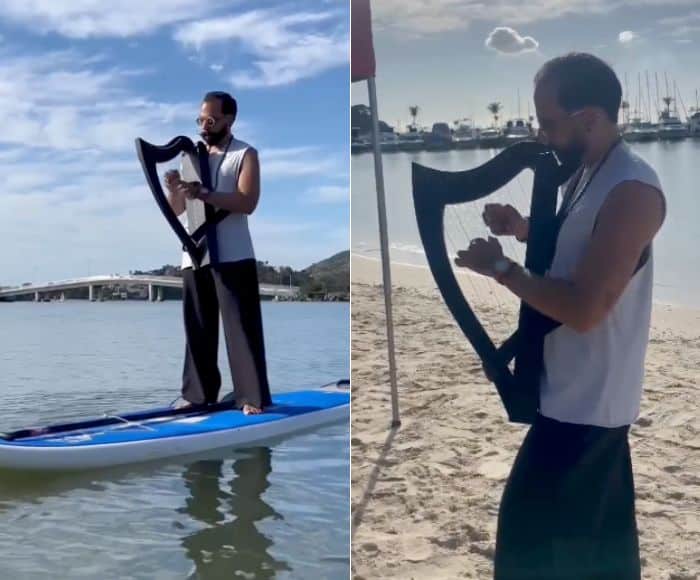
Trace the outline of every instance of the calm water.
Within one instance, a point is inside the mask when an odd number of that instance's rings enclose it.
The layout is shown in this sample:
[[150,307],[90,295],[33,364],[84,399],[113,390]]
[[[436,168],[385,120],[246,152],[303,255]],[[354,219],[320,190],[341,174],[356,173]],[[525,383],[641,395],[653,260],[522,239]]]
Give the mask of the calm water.
[[[666,194],[668,206],[667,219],[655,242],[655,300],[700,307],[700,269],[695,267],[700,237],[700,139],[672,143],[659,142],[632,144],[633,148],[653,166],[658,173]],[[383,155],[392,261],[416,264],[426,264],[416,225],[411,194],[410,165],[413,161],[436,168],[451,170],[469,169],[485,162],[496,153],[485,149],[442,152],[396,153]],[[375,257],[379,255],[373,161],[370,153],[352,157],[352,236],[353,252]],[[480,202],[475,202],[472,207],[463,210],[456,222],[452,213],[452,222],[445,227],[451,232],[448,246],[467,246],[466,233],[473,237],[485,235],[486,229],[480,221]],[[499,200],[513,204],[526,213],[532,184],[531,173],[526,172],[506,189],[490,197],[488,201]],[[505,252],[516,258],[521,250],[514,244],[506,243]]]
[[[226,452],[186,463],[175,461],[79,474],[19,475],[0,472],[0,579],[111,579],[345,578],[349,577],[349,425],[338,424],[275,442],[269,446]],[[0,430],[112,411],[126,411],[168,403],[178,395],[184,342],[179,303],[94,303],[71,301],[63,303],[0,303],[0,391],[3,395]],[[349,376],[349,307],[344,304],[263,303],[270,381],[274,392],[312,387]],[[232,389],[223,351],[221,355],[225,391]]]

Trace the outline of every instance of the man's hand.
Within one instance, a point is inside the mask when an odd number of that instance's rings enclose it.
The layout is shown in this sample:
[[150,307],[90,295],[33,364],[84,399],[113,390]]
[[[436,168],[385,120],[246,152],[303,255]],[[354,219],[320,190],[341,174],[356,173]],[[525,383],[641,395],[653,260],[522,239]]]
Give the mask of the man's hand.
[[176,188],[181,181],[181,177],[179,171],[174,169],[166,172],[164,176],[164,181],[167,188],[171,193],[174,193]]
[[494,235],[511,235],[522,242],[527,240],[529,227],[528,220],[522,216],[512,205],[492,204],[486,204],[482,215],[484,222],[490,229]]
[[455,264],[460,267],[466,267],[478,273],[488,276],[494,276],[493,265],[499,260],[505,258],[499,241],[495,238],[490,236],[488,240],[481,238],[474,239],[467,250],[461,250],[457,252],[457,257],[455,260]]
[[201,183],[195,181],[191,182],[183,181],[181,180],[175,187],[177,193],[181,195],[190,200],[199,199],[202,192],[202,188]]
[[609,314],[633,277],[644,251],[650,244],[663,223],[665,216],[665,199],[662,192],[650,185],[633,180],[621,182],[612,189],[598,212],[595,226],[585,249],[572,274],[566,278],[560,278],[536,275],[518,267],[508,277],[505,286],[518,297],[536,310],[580,333],[589,332]]
[[166,172],[164,176],[164,181],[169,194],[168,197],[168,202],[177,217],[185,211],[185,199],[182,194],[178,191],[179,186],[182,182],[180,174],[178,170],[173,169]]

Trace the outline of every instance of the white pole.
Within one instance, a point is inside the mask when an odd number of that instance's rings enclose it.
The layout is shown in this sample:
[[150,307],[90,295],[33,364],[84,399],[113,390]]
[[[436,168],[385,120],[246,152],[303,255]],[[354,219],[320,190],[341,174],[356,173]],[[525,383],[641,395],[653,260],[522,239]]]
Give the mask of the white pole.
[[376,186],[381,258],[386,319],[389,368],[392,409],[392,427],[400,425],[395,355],[395,349],[393,327],[392,301],[391,296],[392,289],[390,265],[390,258],[388,240],[384,183],[379,131],[379,120],[375,79],[371,76],[368,80],[369,100],[372,118],[372,127]]

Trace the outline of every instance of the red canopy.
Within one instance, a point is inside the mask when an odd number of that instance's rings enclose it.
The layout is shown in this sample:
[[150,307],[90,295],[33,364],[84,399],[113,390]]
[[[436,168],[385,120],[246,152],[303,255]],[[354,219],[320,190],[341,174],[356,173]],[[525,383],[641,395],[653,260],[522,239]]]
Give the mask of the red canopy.
[[364,80],[375,76],[376,65],[372,39],[371,21],[370,0],[351,0],[351,82]]

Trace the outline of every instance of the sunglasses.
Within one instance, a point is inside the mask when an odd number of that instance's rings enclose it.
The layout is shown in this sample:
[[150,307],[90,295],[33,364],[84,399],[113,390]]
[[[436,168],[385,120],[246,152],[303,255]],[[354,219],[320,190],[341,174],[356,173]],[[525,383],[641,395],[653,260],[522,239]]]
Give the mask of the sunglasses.
[[583,110],[578,110],[564,116],[563,118],[551,120],[549,119],[542,120],[539,127],[539,131],[545,134],[553,132],[562,121],[573,118],[584,112]]
[[226,117],[215,118],[211,116],[205,117],[198,116],[195,120],[196,125],[203,128],[208,129],[212,128],[220,121]]

